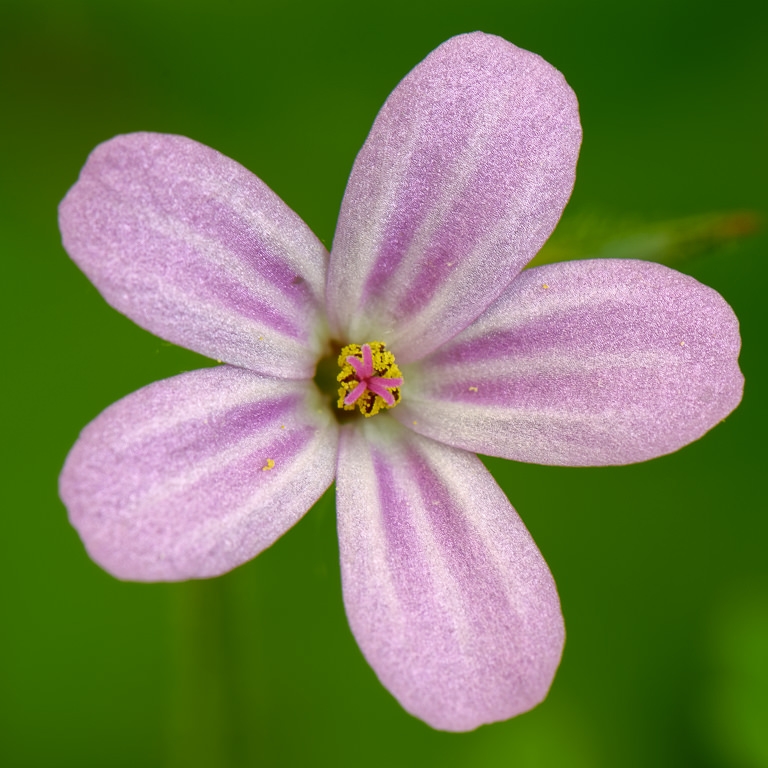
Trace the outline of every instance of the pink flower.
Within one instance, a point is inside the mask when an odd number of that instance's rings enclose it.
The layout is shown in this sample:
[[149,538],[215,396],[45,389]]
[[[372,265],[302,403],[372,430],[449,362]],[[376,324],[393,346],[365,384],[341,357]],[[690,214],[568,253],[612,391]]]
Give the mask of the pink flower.
[[[581,134],[576,98],[560,74],[542,59],[493,36],[476,33],[450,39],[405,77],[383,107],[351,172],[330,256],[304,223],[258,179],[235,162],[184,137],[144,133],[120,136],[97,147],[59,209],[64,247],[109,302],[144,328],[226,364],[152,384],[113,405],[84,429],[61,474],[60,493],[92,558],[119,579],[178,580],[219,575],[256,556],[299,520],[335,479],[344,599],[351,627],[369,663],[404,708],[436,728],[461,731],[521,713],[544,699],[561,657],[564,629],[556,588],[545,561],[505,496],[473,452],[550,465],[605,465],[641,461],[670,452],[698,438],[737,406],[744,383],[736,362],[740,343],[736,318],[718,293],[662,265],[626,260],[591,260],[522,270],[555,227],[572,189]],[[331,364],[331,387],[316,387]]]

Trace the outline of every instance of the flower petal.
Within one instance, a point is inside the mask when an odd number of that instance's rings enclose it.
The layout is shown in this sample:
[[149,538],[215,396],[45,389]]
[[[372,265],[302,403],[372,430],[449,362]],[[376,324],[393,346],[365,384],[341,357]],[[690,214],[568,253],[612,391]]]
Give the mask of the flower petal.
[[474,33],[453,38],[434,51],[400,83],[383,107],[355,163],[344,198],[330,263],[327,303],[332,330],[344,341],[382,339],[403,362],[418,359],[464,328],[488,306],[540,248],[558,221],[572,189],[581,134],[576,98],[560,73],[539,57],[494,36]]
[[139,133],[119,136],[98,146],[91,154],[79,178],[60,205],[60,224],[65,248],[110,304],[156,335],[203,354],[273,376],[311,377],[320,347],[318,336],[323,327],[319,311],[323,302],[327,255],[324,247],[303,222],[263,182],[233,160],[187,138],[163,134]]
[[334,479],[338,428],[310,382],[267,379],[245,370],[225,366],[191,372],[149,385],[111,406],[86,427],[67,458],[60,480],[60,493],[92,559],[118,578],[143,581],[178,580],[219,575],[249,560],[289,529],[313,504]]
[[461,448],[520,461],[568,465],[626,464],[670,453],[701,436],[738,406],[744,382],[737,363],[740,344],[737,318],[719,294],[690,277],[658,264],[627,260],[592,260],[549,265],[525,271],[499,300],[469,328],[411,369],[404,369],[403,399],[394,416],[423,434]]
[[512,717],[537,705],[546,695],[562,654],[564,631],[556,588],[547,566],[523,524],[490,474],[475,456],[423,439],[382,416],[342,429],[337,477],[337,504],[344,600],[351,628],[365,656],[383,683],[408,711],[438,729],[460,731]]

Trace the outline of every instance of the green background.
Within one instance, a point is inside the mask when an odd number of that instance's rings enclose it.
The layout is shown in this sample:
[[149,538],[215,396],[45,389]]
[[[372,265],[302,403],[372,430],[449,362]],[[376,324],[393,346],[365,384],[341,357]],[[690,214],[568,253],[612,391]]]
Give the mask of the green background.
[[0,672],[0,764],[92,768],[175,766],[543,766],[572,767],[699,766],[706,768],[768,766],[768,565],[764,467],[767,418],[765,321],[766,235],[759,233],[685,262],[681,268],[720,291],[742,319],[746,397],[738,410],[704,439],[672,455],[631,467],[583,469],[541,467],[489,460],[489,465],[534,536],[558,581],[568,632],[564,659],[548,700],[530,714],[467,734],[438,733],[404,712],[367,667],[348,629],[341,600],[333,500],[328,493],[294,529],[254,561],[217,580],[170,585],[121,584],[88,560],[56,494],[57,474],[80,429],[112,401],[150,382],[209,362],[151,336],[108,307],[60,247],[55,210],[94,145],[118,133],[145,130],[179,133],[215,147],[260,175],[329,245],[347,174],[378,109],[397,82],[434,47],[454,34],[481,28],[540,54],[562,71],[579,96],[585,136],[576,189],[560,230],[584,218],[660,222],[712,211],[768,210],[766,175],[768,32],[765,2],[680,0],[465,2],[266,2],[179,0],[4,2],[0,14],[0,208],[4,334]]

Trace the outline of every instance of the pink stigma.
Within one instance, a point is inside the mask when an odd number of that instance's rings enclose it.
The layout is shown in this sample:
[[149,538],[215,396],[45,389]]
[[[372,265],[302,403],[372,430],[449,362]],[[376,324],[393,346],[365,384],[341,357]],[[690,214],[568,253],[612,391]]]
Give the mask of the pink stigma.
[[387,378],[374,375],[372,351],[369,344],[364,344],[361,348],[363,359],[361,360],[355,356],[347,356],[346,361],[354,370],[359,383],[344,398],[344,405],[353,405],[367,390],[381,397],[387,405],[391,407],[396,403],[393,395],[388,388],[402,386],[403,378]]

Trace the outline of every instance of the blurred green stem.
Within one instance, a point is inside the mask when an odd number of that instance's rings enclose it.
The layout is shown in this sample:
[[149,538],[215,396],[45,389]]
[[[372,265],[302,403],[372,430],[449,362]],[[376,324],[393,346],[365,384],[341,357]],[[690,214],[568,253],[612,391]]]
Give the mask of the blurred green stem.
[[233,750],[236,701],[238,694],[233,655],[233,642],[228,609],[227,581],[223,578],[200,581],[191,581],[172,586],[174,630],[173,634],[174,684],[173,688],[169,754],[167,764],[171,768],[194,768],[198,766],[228,768],[235,765]]

